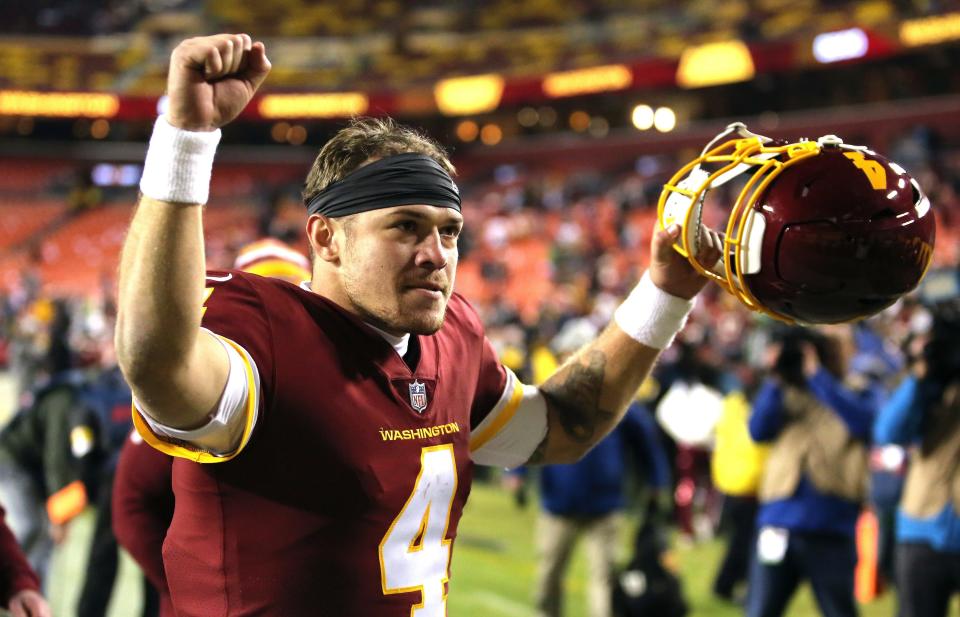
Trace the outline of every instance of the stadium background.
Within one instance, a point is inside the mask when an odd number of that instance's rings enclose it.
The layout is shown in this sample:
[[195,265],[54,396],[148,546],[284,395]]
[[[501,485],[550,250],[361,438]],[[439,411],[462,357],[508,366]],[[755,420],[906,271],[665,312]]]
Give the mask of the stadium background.
[[[174,44],[188,35],[242,30],[265,41],[275,69],[242,118],[225,129],[205,218],[210,266],[229,267],[239,246],[266,234],[286,239],[305,250],[299,188],[319,145],[353,114],[391,115],[426,131],[450,147],[458,171],[467,226],[456,287],[476,304],[505,362],[529,377],[535,360],[566,319],[577,315],[602,320],[642,271],[660,184],[731,120],[744,120],[755,132],[794,139],[836,133],[849,142],[867,144],[908,168],[930,195],[938,220],[935,270],[919,299],[955,296],[960,220],[960,44],[960,3],[949,0],[734,0],[730,2],[637,0],[508,0],[439,2],[271,0],[252,5],[238,0],[5,0],[0,6],[0,362],[5,367],[0,418],[12,413],[19,391],[41,372],[60,312],[72,315],[69,343],[77,362],[95,362],[111,332],[117,255],[132,208],[151,122],[161,108],[167,59]],[[451,615],[531,615],[533,506],[520,512],[494,482],[477,486],[464,518],[453,567]],[[768,326],[717,292],[702,301],[686,337],[707,364],[750,363],[754,337]],[[713,540],[674,550],[696,616],[740,613],[711,599],[708,591],[721,547]],[[50,595],[57,615],[67,615],[83,568],[89,512],[74,524],[67,546],[58,552]],[[131,563],[126,562],[111,616],[132,615],[139,600]],[[572,576],[569,615],[581,614],[582,577]],[[864,615],[892,615],[890,595],[865,608]],[[788,614],[816,615],[806,591]],[[910,316],[887,316],[889,328]],[[713,211],[729,194],[716,192]]]

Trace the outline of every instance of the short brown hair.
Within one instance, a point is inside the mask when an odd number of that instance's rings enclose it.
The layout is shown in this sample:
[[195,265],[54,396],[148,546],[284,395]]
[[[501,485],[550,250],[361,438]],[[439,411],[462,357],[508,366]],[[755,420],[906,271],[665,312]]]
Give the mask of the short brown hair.
[[432,158],[452,175],[456,172],[443,147],[429,137],[388,117],[382,118],[359,117],[353,119],[321,148],[308,174],[302,194],[304,202],[308,202],[323,189],[346,176],[369,161],[393,155],[412,152],[423,154]]

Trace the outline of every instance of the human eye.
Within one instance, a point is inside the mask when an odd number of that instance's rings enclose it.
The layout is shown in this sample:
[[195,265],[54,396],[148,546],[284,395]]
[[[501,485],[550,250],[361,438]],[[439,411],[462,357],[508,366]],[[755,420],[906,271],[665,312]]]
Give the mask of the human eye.
[[456,238],[460,235],[461,227],[458,225],[451,225],[440,228],[440,233],[446,237],[452,238]]
[[408,219],[400,219],[393,223],[392,227],[406,233],[415,233],[419,227],[415,221]]

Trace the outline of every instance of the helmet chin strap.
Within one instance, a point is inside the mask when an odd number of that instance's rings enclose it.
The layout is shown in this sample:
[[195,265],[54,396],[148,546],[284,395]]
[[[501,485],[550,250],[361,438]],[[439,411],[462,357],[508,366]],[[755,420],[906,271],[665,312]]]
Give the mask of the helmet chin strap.
[[[757,139],[762,146],[771,143],[773,139],[749,131],[743,122],[735,122],[728,125],[726,129],[715,137],[704,149],[700,155],[703,156],[718,145],[733,138],[750,139]],[[709,188],[721,186],[755,166],[750,163],[742,163],[715,178]],[[751,156],[752,160],[764,161],[780,155],[776,153],[761,153]]]
[[[699,253],[700,232],[702,221],[703,203],[709,190],[722,185],[756,166],[755,161],[762,161],[776,157],[779,153],[759,153],[751,157],[752,163],[742,163],[713,179],[696,201],[676,192],[670,195],[665,206],[665,213],[674,220],[683,221],[691,207],[694,211],[691,220],[695,223],[692,228],[683,230],[688,236],[688,246],[694,247],[695,251]],[[714,137],[702,150],[701,158],[720,145],[734,139],[756,139],[761,145],[771,143],[773,139],[749,131],[743,122],[735,122],[728,125],[725,130]],[[690,170],[687,176],[677,184],[678,188],[694,191],[700,188],[710,175],[708,171],[702,168],[702,164],[698,164]]]
[[701,155],[704,155],[721,143],[727,141],[735,136],[741,138],[755,138],[759,140],[761,144],[766,144],[772,141],[772,139],[752,132],[748,130],[746,124],[742,122],[733,122],[726,127],[726,129],[714,137],[704,148]]

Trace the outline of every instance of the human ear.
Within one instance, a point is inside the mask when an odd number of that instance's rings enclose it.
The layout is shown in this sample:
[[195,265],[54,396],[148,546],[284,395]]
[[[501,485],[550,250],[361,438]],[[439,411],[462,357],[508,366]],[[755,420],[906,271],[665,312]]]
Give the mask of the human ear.
[[344,230],[334,219],[318,214],[313,214],[308,219],[306,226],[307,235],[313,251],[318,258],[326,262],[335,263],[339,261],[342,250]]

